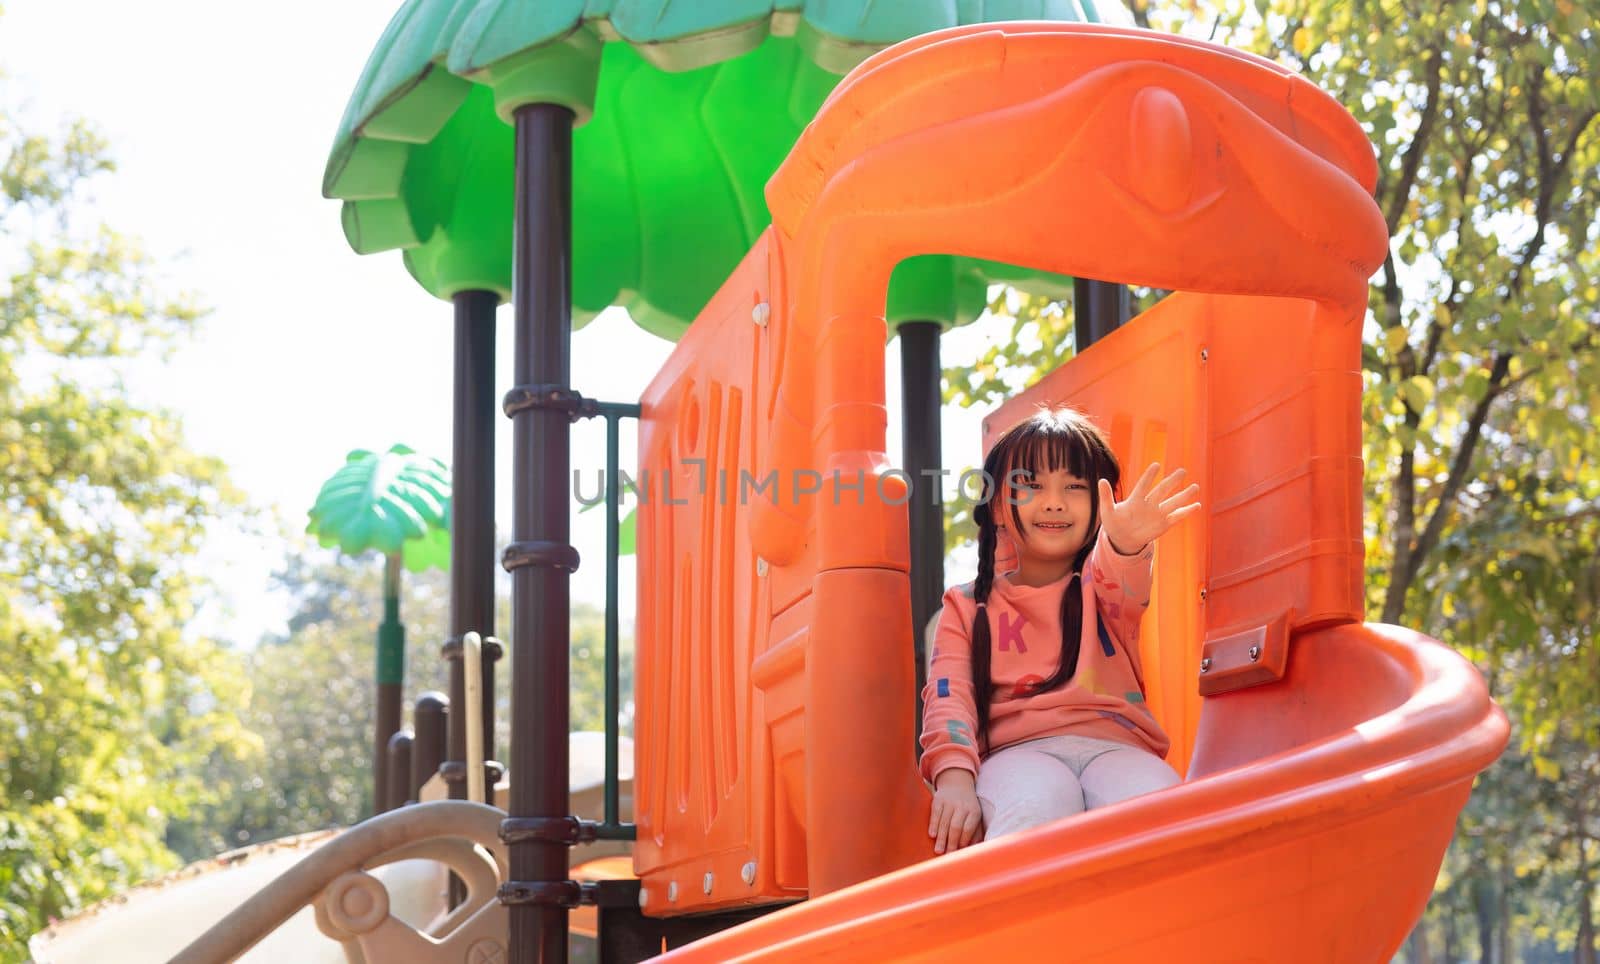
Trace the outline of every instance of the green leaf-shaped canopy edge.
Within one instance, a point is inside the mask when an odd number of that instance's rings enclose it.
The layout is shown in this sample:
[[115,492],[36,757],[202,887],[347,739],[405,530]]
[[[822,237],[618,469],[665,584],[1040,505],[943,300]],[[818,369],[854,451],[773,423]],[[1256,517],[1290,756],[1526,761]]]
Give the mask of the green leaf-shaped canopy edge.
[[373,549],[384,554],[401,553],[406,568],[417,573],[431,567],[449,569],[451,480],[448,467],[438,459],[420,455],[404,445],[395,445],[382,455],[361,449],[350,452],[345,463],[324,483],[311,511],[307,529],[325,548],[337,546],[348,555],[359,555]]
[[[570,107],[579,119],[573,145],[573,323],[580,326],[609,305],[622,305],[646,330],[676,340],[769,222],[762,187],[842,74],[874,51],[912,36],[960,24],[1021,19],[1128,23],[1126,11],[1107,0],[406,0],[375,48],[347,107],[325,172],[324,194],[345,201],[341,218],[350,244],[360,254],[401,248],[407,269],[432,295],[447,299],[462,290],[493,290],[508,300],[511,289],[514,111],[523,104],[549,101]],[[1006,280],[1055,291],[1067,281],[965,259],[932,256],[908,262],[892,281],[887,315],[891,322],[924,319],[964,324],[981,312],[987,282]]]

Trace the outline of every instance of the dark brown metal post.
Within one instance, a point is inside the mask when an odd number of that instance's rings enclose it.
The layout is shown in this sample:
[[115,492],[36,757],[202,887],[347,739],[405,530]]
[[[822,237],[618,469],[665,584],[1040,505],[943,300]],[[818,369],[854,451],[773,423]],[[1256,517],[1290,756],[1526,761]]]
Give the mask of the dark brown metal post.
[[579,887],[568,879],[569,846],[556,826],[570,820],[568,774],[570,573],[578,567],[577,553],[570,544],[570,382],[570,281],[572,112],[561,106],[538,104],[518,108],[515,114],[516,160],[515,241],[513,288],[516,335],[516,384],[504,406],[513,419],[514,539],[502,559],[513,575],[512,614],[513,637],[511,813],[500,831],[509,846],[511,880],[502,887],[500,900],[509,905],[512,964],[564,964],[567,958],[569,907],[577,903]]
[[407,728],[393,733],[387,745],[389,783],[385,804],[385,810],[396,809],[415,799],[412,793],[412,755],[414,740],[413,732]]
[[407,799],[420,799],[420,789],[438,770],[445,758],[447,734],[448,699],[444,694],[431,691],[417,697],[413,712],[412,783]]
[[[477,632],[484,639],[482,677],[484,698],[482,708],[486,759],[494,759],[494,664],[501,647],[490,639],[494,633],[494,479],[496,407],[495,374],[495,313],[500,297],[492,291],[470,290],[454,295],[454,356],[450,637],[443,650],[450,663],[450,701],[453,706],[465,707],[465,686],[462,676],[461,641],[467,632]],[[443,768],[452,799],[466,799],[466,731],[464,715],[457,712],[448,719],[448,761]]]
[[913,481],[909,507],[911,608],[917,685],[916,732],[920,732],[922,690],[926,673],[925,629],[944,593],[944,532],[942,499],[941,404],[940,324],[934,321],[903,322],[897,329],[901,345],[903,469]]
[[1130,316],[1129,292],[1125,286],[1116,283],[1077,278],[1074,282],[1074,330],[1076,351],[1081,352],[1126,322]]

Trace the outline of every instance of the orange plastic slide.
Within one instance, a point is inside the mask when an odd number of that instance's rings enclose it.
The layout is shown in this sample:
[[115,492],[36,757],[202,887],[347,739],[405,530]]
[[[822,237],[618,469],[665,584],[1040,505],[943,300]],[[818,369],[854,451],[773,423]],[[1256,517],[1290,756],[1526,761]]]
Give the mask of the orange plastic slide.
[[[670,915],[805,898],[805,902],[672,953],[676,959],[953,959],[983,953],[1052,961],[1381,961],[1394,951],[1422,909],[1474,776],[1504,748],[1508,727],[1471,666],[1444,647],[1402,628],[1364,624],[1359,338],[1370,276],[1386,250],[1371,148],[1349,114],[1306,81],[1256,57],[1181,38],[1085,25],[1014,23],[963,28],[918,38],[872,57],[842,82],[767,188],[775,221],[696,322],[644,396],[639,455],[650,486],[641,508],[635,865],[647,914]],[[885,453],[884,292],[895,264],[928,253],[959,254],[1176,292],[992,415],[985,443],[1041,401],[1074,403],[1101,422],[1124,466],[1184,465],[1201,484],[1206,508],[1158,543],[1154,597],[1140,636],[1151,708],[1171,736],[1184,786],[935,859],[926,831],[929,795],[916,770],[905,482]]]

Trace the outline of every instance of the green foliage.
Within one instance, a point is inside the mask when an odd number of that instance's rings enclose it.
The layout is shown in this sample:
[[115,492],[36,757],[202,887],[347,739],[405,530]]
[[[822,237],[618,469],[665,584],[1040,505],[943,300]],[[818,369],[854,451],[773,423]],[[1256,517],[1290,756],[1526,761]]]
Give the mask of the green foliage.
[[[240,710],[240,724],[259,739],[265,752],[244,760],[217,754],[206,770],[219,797],[168,832],[170,846],[188,861],[293,834],[353,824],[371,812],[371,745],[375,714],[375,652],[383,570],[381,560],[355,559],[313,549],[292,558],[277,580],[296,602],[286,637],[266,639],[244,658],[251,684],[248,701]],[[404,581],[400,606],[407,616],[404,725],[409,725],[415,696],[432,689],[448,694],[448,665],[439,654],[448,623],[448,574],[431,570]],[[574,730],[603,729],[604,620],[600,609],[580,604],[572,608],[570,724]],[[503,760],[510,742],[510,659],[497,663],[494,748]],[[625,734],[631,731],[632,641],[623,638],[621,668]],[[501,599],[496,626],[509,627],[508,603]],[[509,630],[498,630],[509,650]]]
[[17,959],[28,935],[45,923],[177,863],[163,841],[165,826],[216,796],[199,775],[205,759],[245,759],[260,746],[237,722],[231,706],[249,686],[236,657],[184,630],[204,587],[191,562],[213,524],[239,524],[238,501],[219,462],[189,452],[174,417],[133,403],[117,381],[117,360],[169,347],[192,330],[201,314],[188,298],[171,296],[136,242],[107,228],[77,224],[86,181],[113,168],[102,140],[82,123],[53,138],[23,131],[0,113],[0,411],[0,621],[0,852],[0,961]]
[[[187,860],[201,859],[226,850],[304,832],[354,824],[372,812],[371,752],[376,708],[376,645],[383,577],[382,559],[357,559],[316,551],[292,558],[277,582],[297,602],[286,637],[266,639],[243,658],[252,684],[247,702],[239,709],[241,725],[260,739],[264,752],[246,760],[217,755],[206,770],[219,795],[214,803],[173,829],[169,843]],[[405,692],[409,700],[430,689],[447,691],[447,667],[438,653],[448,615],[448,576],[430,570],[404,581],[402,607],[409,619]]]

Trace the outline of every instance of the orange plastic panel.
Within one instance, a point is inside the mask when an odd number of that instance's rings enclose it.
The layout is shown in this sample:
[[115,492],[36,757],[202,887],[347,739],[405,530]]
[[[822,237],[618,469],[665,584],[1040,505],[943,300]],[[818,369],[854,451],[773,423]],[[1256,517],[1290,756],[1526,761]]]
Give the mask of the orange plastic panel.
[[[839,382],[874,389],[879,401],[852,414],[877,430],[880,452],[852,452],[788,475],[758,471],[770,416],[775,358],[795,348],[773,279],[780,276],[777,243],[770,232],[760,241],[691,328],[641,399],[640,472],[656,486],[640,513],[638,556],[640,579],[635,787],[639,834],[634,854],[649,913],[667,915],[817,894],[902,866],[931,853],[927,835],[902,817],[928,808],[928,796],[912,758],[914,678],[909,619],[908,548],[904,481],[884,474],[883,326],[837,327],[824,338],[850,341],[857,362],[839,375]],[[827,507],[780,562],[756,556],[747,529],[752,506],[814,499]],[[873,846],[835,846],[837,840],[873,841]]]
[[[760,693],[751,686],[752,663],[766,645],[772,595],[770,581],[759,578],[746,531],[749,500],[739,490],[751,471],[773,385],[769,334],[755,322],[759,308],[772,302],[767,244],[758,243],[694,324],[642,397],[639,445],[642,492],[637,543],[639,578],[635,746],[636,870],[644,882],[650,912],[661,913],[804,894],[804,876],[780,886],[773,876],[773,783],[770,742],[761,721]],[[752,862],[762,870],[754,887],[742,880],[743,867]],[[708,896],[703,885],[707,874],[714,881]]]
[[1203,641],[1263,629],[1292,609],[1291,632],[1331,623],[1361,621],[1364,601],[1359,402],[1361,390],[1359,324],[1342,320],[1314,303],[1297,299],[1177,293],[1168,297],[998,409],[984,424],[986,450],[994,438],[1043,404],[1069,403],[1088,413],[1107,434],[1129,485],[1152,460],[1168,471],[1181,465],[1200,486],[1203,509],[1157,541],[1155,590],[1140,633],[1148,702],[1174,742],[1170,759],[1181,771],[1192,747],[1201,708],[1197,682]]

